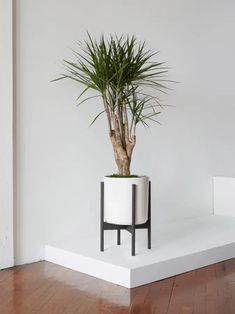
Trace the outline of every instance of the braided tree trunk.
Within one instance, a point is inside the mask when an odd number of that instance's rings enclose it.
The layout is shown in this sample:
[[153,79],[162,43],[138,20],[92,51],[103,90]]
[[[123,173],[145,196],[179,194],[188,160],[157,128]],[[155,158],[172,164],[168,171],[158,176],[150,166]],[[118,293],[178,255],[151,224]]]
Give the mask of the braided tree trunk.
[[129,124],[127,110],[127,105],[118,98],[115,102],[115,106],[110,104],[107,98],[103,97],[104,105],[108,120],[110,138],[113,148],[115,159],[118,169],[118,174],[121,176],[130,176],[130,167],[133,149],[134,149],[136,141],[135,130],[135,124],[133,118],[132,119],[130,125]]
[[114,132],[116,131],[112,131],[110,137],[114,151],[115,159],[118,168],[119,174],[119,175],[124,176],[129,176],[130,174],[130,168],[132,153],[133,149],[135,145],[135,137],[131,140],[127,139],[127,140],[122,141],[119,135]]

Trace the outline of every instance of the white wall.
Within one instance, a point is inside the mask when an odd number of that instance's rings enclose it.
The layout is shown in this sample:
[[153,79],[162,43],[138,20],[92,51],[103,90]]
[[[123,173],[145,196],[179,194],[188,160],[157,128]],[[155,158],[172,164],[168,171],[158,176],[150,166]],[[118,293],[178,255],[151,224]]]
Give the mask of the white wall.
[[101,119],[92,128],[88,128],[88,124],[101,107],[97,99],[79,109],[75,107],[75,100],[81,88],[72,82],[48,83],[60,73],[60,60],[71,57],[70,48],[76,48],[76,41],[84,38],[86,30],[96,35],[102,33],[134,33],[141,39],[146,39],[150,47],[161,51],[159,57],[171,66],[170,78],[182,82],[175,85],[174,89],[166,99],[167,103],[175,106],[164,111],[161,118],[162,127],[154,124],[150,130],[139,129],[138,142],[133,161],[133,173],[150,174],[153,185],[153,214],[154,224],[212,213],[212,175],[235,175],[235,134],[234,130],[235,106],[234,72],[235,68],[235,45],[233,39],[235,3],[231,0],[220,1],[158,0],[119,0],[85,1],[69,0],[65,1],[51,0],[32,1],[28,0],[18,0],[16,4],[16,26],[17,134],[17,263],[26,262],[43,258],[43,242],[59,237],[81,226],[86,234],[98,229],[99,201],[99,182],[104,174],[115,172],[111,147],[108,140],[105,121]]
[[13,88],[12,65],[12,1],[8,0],[0,0],[0,269],[3,268],[13,266],[13,175],[12,171],[13,165],[13,151],[12,142],[13,132],[12,128],[13,110]]

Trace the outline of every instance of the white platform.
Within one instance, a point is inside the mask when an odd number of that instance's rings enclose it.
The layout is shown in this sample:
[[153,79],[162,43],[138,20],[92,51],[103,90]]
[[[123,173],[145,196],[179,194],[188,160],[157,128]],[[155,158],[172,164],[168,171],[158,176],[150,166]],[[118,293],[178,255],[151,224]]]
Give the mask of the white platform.
[[214,214],[219,215],[231,216],[235,217],[235,178],[231,177],[214,177],[214,185]]
[[116,235],[115,231],[105,231],[105,252],[99,252],[99,236],[88,238],[82,238],[77,235],[72,235],[71,237],[46,246],[45,251],[45,259],[49,261],[96,277],[129,288],[135,287],[208,265],[227,259],[235,257],[235,217],[231,217],[215,216],[214,215],[155,227],[156,232],[152,236],[152,249],[148,250],[146,246],[146,230],[137,230],[137,237],[136,256],[132,257],[130,252],[131,248],[130,236],[126,231],[122,231],[122,242],[120,246],[116,246]]

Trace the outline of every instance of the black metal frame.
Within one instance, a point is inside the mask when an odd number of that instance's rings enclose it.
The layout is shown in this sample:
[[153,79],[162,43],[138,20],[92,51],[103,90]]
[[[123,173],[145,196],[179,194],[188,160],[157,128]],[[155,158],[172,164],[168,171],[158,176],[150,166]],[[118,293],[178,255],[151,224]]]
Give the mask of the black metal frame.
[[132,237],[132,243],[131,248],[132,256],[135,256],[135,237],[136,229],[147,229],[148,247],[148,249],[151,249],[151,183],[149,180],[148,199],[148,217],[147,221],[143,224],[135,224],[136,204],[136,184],[132,184],[132,224],[130,225],[120,225],[108,223],[104,221],[104,182],[101,182],[100,191],[100,251],[104,251],[104,231],[107,230],[117,230],[117,245],[121,245],[121,230],[125,230],[131,233]]

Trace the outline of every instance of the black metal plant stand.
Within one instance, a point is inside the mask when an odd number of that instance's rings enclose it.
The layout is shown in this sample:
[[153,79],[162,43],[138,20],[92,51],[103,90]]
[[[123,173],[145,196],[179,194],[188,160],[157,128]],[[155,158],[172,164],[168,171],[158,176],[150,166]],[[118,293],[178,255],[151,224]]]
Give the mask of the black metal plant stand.
[[148,217],[147,221],[143,224],[135,224],[136,202],[136,185],[132,183],[132,224],[130,225],[119,225],[105,222],[104,219],[104,182],[101,182],[100,199],[100,211],[101,209],[100,216],[100,251],[104,251],[104,231],[107,230],[117,230],[117,245],[121,245],[121,230],[126,230],[131,233],[132,237],[132,243],[131,248],[132,256],[135,256],[135,235],[136,229],[147,229],[148,247],[148,249],[151,249],[151,183],[149,180],[148,201]]

